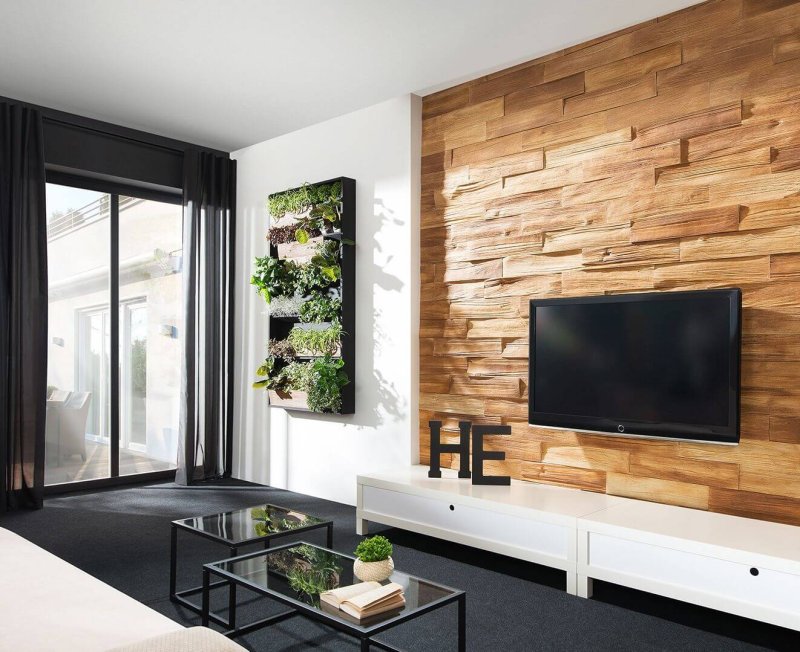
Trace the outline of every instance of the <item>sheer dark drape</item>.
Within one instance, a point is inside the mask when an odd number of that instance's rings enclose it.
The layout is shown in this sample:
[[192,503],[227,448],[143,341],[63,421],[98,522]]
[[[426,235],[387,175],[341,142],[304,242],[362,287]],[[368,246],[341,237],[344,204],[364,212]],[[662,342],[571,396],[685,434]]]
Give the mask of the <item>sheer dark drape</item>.
[[44,481],[44,448],[47,358],[47,247],[44,156],[41,117],[38,111],[12,104],[0,103],[0,481],[0,511],[42,506]]
[[184,233],[183,240],[184,254],[185,356],[183,374],[177,482],[184,484],[211,478],[230,475],[232,406],[232,337],[233,261],[235,214],[235,161],[205,152],[188,150],[184,160]]

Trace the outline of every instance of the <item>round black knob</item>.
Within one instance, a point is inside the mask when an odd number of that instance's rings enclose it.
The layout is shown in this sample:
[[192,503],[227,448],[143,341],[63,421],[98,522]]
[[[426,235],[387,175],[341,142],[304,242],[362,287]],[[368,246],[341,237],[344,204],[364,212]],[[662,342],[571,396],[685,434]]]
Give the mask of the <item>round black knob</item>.
[[759,571],[757,568],[753,567],[754,568],[750,568],[750,574],[753,576],[757,576],[759,575]]
[[449,505],[449,507],[450,511],[454,511],[454,505],[450,504],[452,505]]

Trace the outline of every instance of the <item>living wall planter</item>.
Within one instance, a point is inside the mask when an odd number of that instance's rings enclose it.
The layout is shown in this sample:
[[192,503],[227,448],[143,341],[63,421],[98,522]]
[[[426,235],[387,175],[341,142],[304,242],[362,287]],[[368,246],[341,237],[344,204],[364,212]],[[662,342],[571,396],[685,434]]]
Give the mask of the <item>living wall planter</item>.
[[[318,186],[341,183],[341,203],[339,224],[335,228],[325,222],[321,234],[302,244],[294,241],[277,244],[270,242],[269,257],[293,261],[298,264],[308,264],[320,243],[327,243],[338,248],[340,278],[329,287],[319,290],[319,296],[335,296],[341,299],[338,320],[342,327],[340,346],[330,357],[341,360],[348,382],[341,390],[341,408],[336,414],[352,414],[355,410],[355,339],[356,335],[355,304],[355,244],[356,240],[355,179],[341,177],[309,185]],[[293,328],[312,329],[321,329],[330,325],[329,323],[303,324],[298,317],[270,315],[270,339],[285,340]],[[306,392],[277,392],[272,390],[268,391],[270,407],[292,410],[309,411]],[[287,213],[276,220],[270,219],[271,228],[283,228],[302,223],[302,216]],[[297,361],[309,363],[315,359],[323,357],[316,352],[298,351]],[[288,361],[278,361],[275,367],[277,371]],[[293,189],[275,195],[297,190]]]

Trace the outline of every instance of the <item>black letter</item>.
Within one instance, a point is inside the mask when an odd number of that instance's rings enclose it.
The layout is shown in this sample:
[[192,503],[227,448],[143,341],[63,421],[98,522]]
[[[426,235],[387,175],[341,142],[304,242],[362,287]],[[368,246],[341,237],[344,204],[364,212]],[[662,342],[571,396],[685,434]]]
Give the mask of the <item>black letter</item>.
[[470,478],[471,476],[469,469],[469,443],[471,423],[467,421],[459,422],[460,438],[459,444],[442,444],[440,440],[441,421],[429,421],[430,433],[430,469],[428,473],[428,477],[433,478],[441,478],[440,461],[440,454],[444,452],[455,453],[459,454],[460,458],[460,468],[458,474],[458,478]]
[[472,485],[510,485],[510,476],[484,476],[483,471],[483,464],[484,460],[496,460],[501,461],[505,459],[505,453],[500,451],[484,451],[483,446],[483,437],[486,435],[507,435],[511,434],[511,426],[476,425],[473,429],[472,440],[472,451],[474,475],[472,479]]

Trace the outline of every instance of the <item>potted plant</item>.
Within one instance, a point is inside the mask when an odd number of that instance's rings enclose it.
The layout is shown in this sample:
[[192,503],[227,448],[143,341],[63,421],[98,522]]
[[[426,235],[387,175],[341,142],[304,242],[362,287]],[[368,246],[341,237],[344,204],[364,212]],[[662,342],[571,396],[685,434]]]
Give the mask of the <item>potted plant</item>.
[[386,579],[393,573],[394,565],[391,556],[393,549],[392,545],[388,539],[379,535],[364,539],[360,542],[355,551],[356,559],[354,563],[354,575],[362,581],[381,581]]

